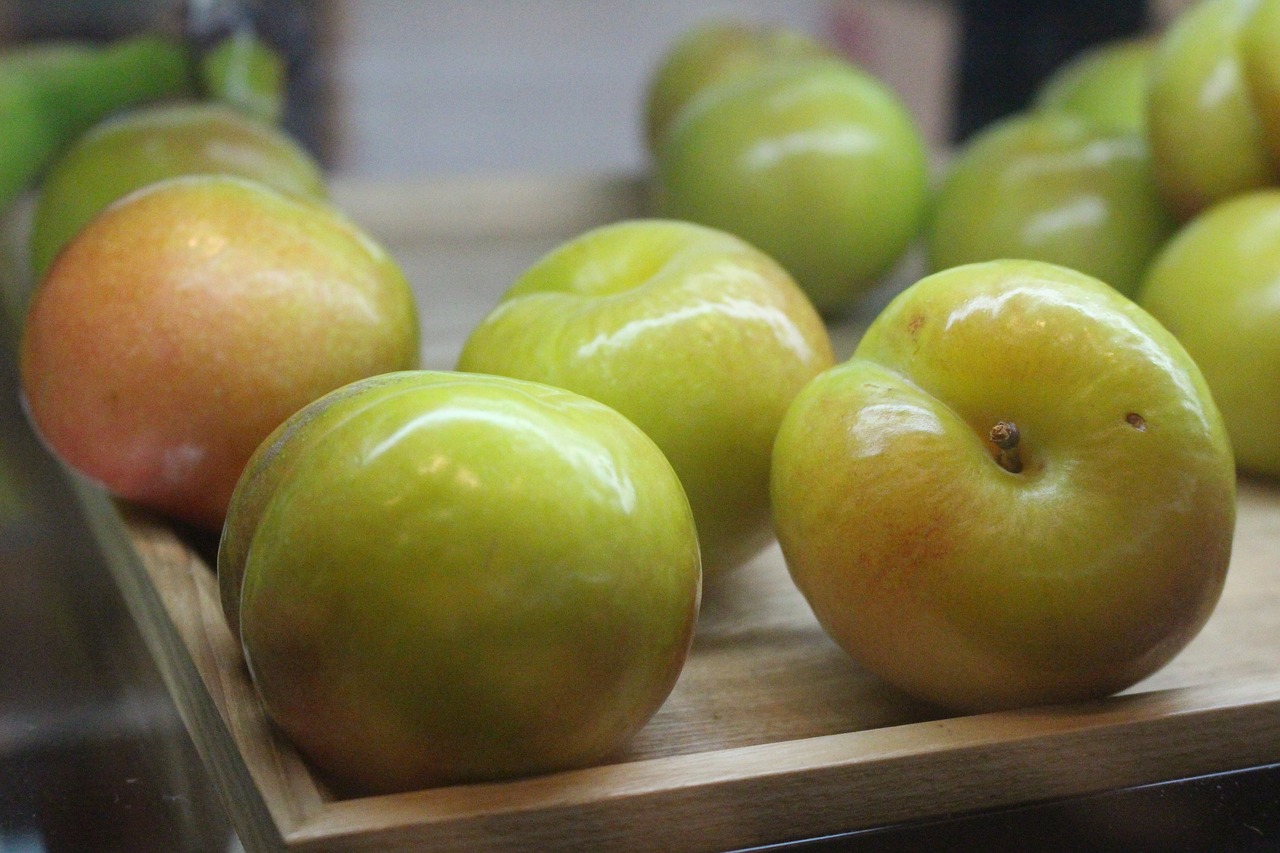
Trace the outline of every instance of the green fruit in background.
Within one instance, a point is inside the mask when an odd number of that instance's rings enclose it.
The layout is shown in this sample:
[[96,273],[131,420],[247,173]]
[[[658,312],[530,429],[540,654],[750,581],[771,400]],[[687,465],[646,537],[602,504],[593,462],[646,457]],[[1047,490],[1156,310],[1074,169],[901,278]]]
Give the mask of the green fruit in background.
[[59,250],[95,215],[117,198],[158,180],[192,174],[228,174],[247,178],[294,196],[321,199],[327,194],[322,171],[311,155],[283,131],[230,106],[216,102],[151,104],[107,119],[83,134],[51,167],[39,194],[31,237],[32,265],[38,279],[47,269]]
[[1010,258],[1038,260],[1066,266],[1097,277],[1126,295],[1133,295],[1152,257],[1178,226],[1156,190],[1146,144],[1140,135],[1104,129],[1077,116],[1058,112],[1032,112],[1009,117],[979,132],[958,152],[937,192],[925,240],[930,270],[938,270],[973,262]]
[[688,503],[670,463],[648,437],[615,410],[565,390],[506,378],[443,372],[413,372],[370,378],[303,409],[264,444],[232,499],[217,570],[243,576],[239,615],[245,659],[267,712],[308,758],[344,792],[379,793],[506,778],[597,764],[616,756],[664,702],[684,666],[701,600],[698,543]]
[[771,62],[831,55],[830,49],[805,33],[787,27],[763,25],[734,21],[711,21],[692,28],[681,35],[661,58],[648,84],[645,101],[644,123],[646,144],[651,155],[657,155],[662,139],[678,113],[691,99],[713,85],[754,72]]
[[16,531],[20,526],[28,527],[32,524],[36,509],[33,497],[33,486],[29,472],[25,470],[26,459],[10,444],[0,449],[0,535],[7,535],[11,530]]
[[1183,220],[1232,195],[1275,184],[1280,180],[1280,161],[1267,145],[1263,123],[1246,74],[1246,44],[1243,37],[1258,0],[1202,0],[1180,15],[1161,38],[1153,63],[1148,100],[1148,136],[1157,184],[1171,210]]
[[1274,161],[1280,164],[1280,0],[1260,0],[1242,28],[1240,49],[1243,57],[1245,79],[1265,137]]
[[1137,298],[1140,304],[1175,334],[1202,370],[1225,421],[1238,466],[1245,471],[1280,477],[1280,190],[1262,190],[1218,203],[1184,226],[1155,260]]
[[233,106],[264,121],[275,123],[281,119],[287,91],[287,71],[284,58],[251,29],[240,29],[218,41],[200,58],[198,74],[202,90],[207,97]]
[[180,42],[144,34],[99,47],[62,43],[27,46],[0,55],[0,186],[0,205],[7,204],[36,180],[65,144],[91,125],[117,110],[155,99],[191,94],[191,71],[188,51]]
[[838,59],[783,62],[714,88],[682,110],[665,138],[657,160],[657,210],[661,216],[697,222],[736,234],[776,259],[789,271],[822,314],[846,313],[901,258],[920,231],[927,199],[928,163],[925,145],[915,121],[895,94],[877,79]]
[[1100,127],[1119,132],[1142,133],[1145,127],[1147,87],[1155,44],[1154,39],[1136,39],[1109,42],[1085,51],[1057,69],[1042,85],[1033,103],[1036,109],[1068,112],[1081,117]]

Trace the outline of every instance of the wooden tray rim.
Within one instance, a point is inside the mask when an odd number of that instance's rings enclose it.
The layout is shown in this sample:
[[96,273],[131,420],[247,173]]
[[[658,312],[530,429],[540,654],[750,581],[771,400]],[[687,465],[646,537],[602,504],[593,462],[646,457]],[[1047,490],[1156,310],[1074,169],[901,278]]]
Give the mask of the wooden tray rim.
[[[1096,702],[957,717],[706,752],[644,759],[500,783],[476,784],[349,800],[328,800],[291,747],[271,730],[244,674],[197,664],[210,650],[191,649],[192,638],[220,628],[233,643],[216,611],[216,585],[207,565],[168,527],[117,503],[98,488],[70,474],[87,517],[204,761],[213,774],[246,850],[535,849],[585,831],[595,840],[608,839],[609,849],[702,850],[746,846],[1137,786],[1167,779],[1214,773],[1257,762],[1259,755],[1280,756],[1280,683],[1266,677],[1116,696]],[[142,537],[187,553],[186,571],[204,599],[197,604],[202,626],[180,625],[180,607],[161,591],[166,584],[138,549]],[[689,833],[701,814],[736,803],[753,803],[751,819],[717,823],[709,834]],[[976,785],[956,785],[955,780],[982,771],[1020,774],[1023,778],[993,794]],[[225,690],[249,691],[246,713],[232,714],[221,697]],[[1044,766],[1054,756],[1071,756],[1072,766]]]

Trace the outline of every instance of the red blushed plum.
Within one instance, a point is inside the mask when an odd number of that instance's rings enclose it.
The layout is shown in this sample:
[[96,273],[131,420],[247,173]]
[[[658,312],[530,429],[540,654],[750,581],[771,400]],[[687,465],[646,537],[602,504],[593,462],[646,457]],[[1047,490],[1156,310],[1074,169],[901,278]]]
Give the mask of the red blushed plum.
[[224,176],[200,176],[161,181],[122,199],[94,219],[60,254],[33,296],[21,343],[20,379],[29,417],[49,448],[68,465],[119,496],[198,526],[215,529],[221,525],[238,476],[257,445],[289,415],[330,390],[365,376],[417,366],[419,328],[412,292],[392,257],[329,206],[287,198],[259,184]]

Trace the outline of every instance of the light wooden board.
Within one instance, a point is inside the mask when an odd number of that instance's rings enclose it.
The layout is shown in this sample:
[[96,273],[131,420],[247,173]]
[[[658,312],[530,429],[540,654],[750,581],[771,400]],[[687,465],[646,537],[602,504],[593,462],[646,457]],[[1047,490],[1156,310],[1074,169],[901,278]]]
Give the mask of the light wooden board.
[[[858,669],[826,638],[790,581],[776,545],[724,581],[707,588],[693,652],[671,697],[623,756],[606,766],[498,784],[472,785],[353,800],[335,800],[266,720],[217,604],[216,582],[208,559],[160,520],[119,505],[78,480],[75,486],[115,575],[248,850],[514,850],[519,849],[716,850],[1084,793],[1280,759],[1280,485],[1242,481],[1235,553],[1222,600],[1202,634],[1166,668],[1121,696],[1085,705],[959,717],[911,700]],[[417,290],[422,309],[424,362],[448,369],[464,335],[522,269],[556,243],[597,223],[642,213],[644,188],[628,180],[526,178],[396,187],[337,185],[336,200],[396,253]],[[838,351],[849,352],[860,320],[835,330]],[[867,311],[893,292],[889,284]]]

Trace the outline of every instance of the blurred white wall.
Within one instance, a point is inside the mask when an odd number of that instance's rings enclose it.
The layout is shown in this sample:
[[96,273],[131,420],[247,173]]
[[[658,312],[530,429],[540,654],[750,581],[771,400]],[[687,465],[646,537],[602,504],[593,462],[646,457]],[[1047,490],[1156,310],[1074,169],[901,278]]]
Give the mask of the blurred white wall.
[[571,173],[634,172],[645,168],[640,123],[645,86],[662,53],[681,32],[699,21],[716,16],[785,23],[834,42],[898,91],[935,145],[945,137],[954,32],[950,5],[942,0],[509,0],[494,2],[467,0],[338,0],[332,4],[331,84],[334,96],[330,161],[337,172],[369,177],[510,172]]

